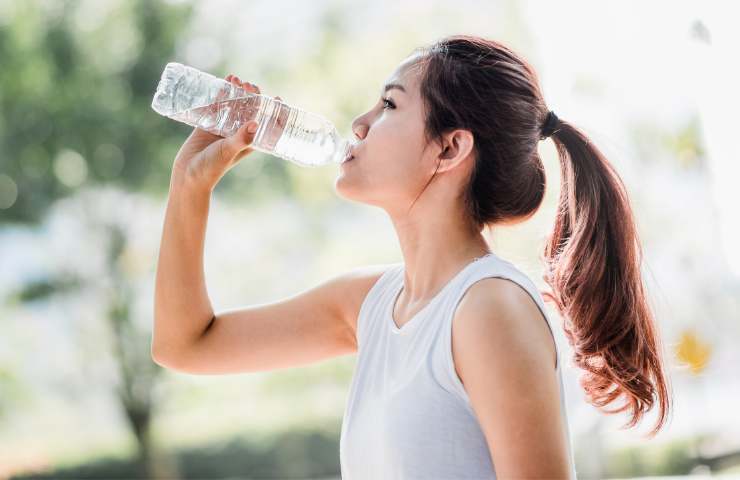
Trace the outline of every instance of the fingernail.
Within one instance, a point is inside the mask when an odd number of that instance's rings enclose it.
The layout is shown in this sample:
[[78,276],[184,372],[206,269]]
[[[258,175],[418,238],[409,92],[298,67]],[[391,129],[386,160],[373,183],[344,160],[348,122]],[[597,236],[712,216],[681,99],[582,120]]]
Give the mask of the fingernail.
[[249,133],[253,133],[257,130],[257,126],[258,126],[256,122],[252,122],[247,126],[247,130]]

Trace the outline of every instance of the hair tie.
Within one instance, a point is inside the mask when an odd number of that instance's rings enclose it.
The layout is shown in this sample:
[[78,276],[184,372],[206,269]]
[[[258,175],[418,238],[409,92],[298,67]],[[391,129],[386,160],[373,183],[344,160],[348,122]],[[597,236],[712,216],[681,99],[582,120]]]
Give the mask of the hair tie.
[[547,115],[545,120],[541,128],[541,140],[550,137],[554,133],[558,131],[557,127],[558,127],[560,122],[559,119],[554,112],[550,110]]

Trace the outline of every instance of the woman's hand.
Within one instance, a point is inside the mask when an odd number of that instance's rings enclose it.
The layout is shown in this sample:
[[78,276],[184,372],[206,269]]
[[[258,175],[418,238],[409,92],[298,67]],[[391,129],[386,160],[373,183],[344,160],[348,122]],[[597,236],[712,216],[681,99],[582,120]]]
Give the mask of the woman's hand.
[[[243,158],[254,150],[251,146],[258,124],[253,120],[244,124],[232,136],[222,137],[196,127],[180,148],[176,156],[172,173],[172,181],[183,183],[193,187],[212,191],[224,174]],[[229,74],[225,80],[252,93],[260,94],[259,87],[248,82],[241,82],[237,76]]]

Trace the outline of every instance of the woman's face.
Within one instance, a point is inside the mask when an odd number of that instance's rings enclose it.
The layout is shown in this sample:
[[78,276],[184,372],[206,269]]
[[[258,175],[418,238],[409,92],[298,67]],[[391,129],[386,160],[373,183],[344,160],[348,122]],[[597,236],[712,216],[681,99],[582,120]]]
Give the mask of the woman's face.
[[417,53],[402,61],[381,86],[378,99],[371,109],[353,120],[352,128],[357,144],[352,148],[355,158],[340,165],[340,173],[335,182],[335,188],[342,197],[382,207],[390,211],[401,211],[410,205],[434,172],[433,151],[432,147],[425,153],[423,133],[425,115],[419,89],[420,64]]

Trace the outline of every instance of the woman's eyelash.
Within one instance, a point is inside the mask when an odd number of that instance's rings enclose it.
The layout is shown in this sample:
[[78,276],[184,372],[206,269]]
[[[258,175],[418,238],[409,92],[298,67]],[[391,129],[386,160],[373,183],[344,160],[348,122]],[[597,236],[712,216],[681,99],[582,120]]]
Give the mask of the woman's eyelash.
[[391,108],[396,108],[394,103],[388,98],[381,97],[381,100],[383,100],[383,102],[388,104]]

